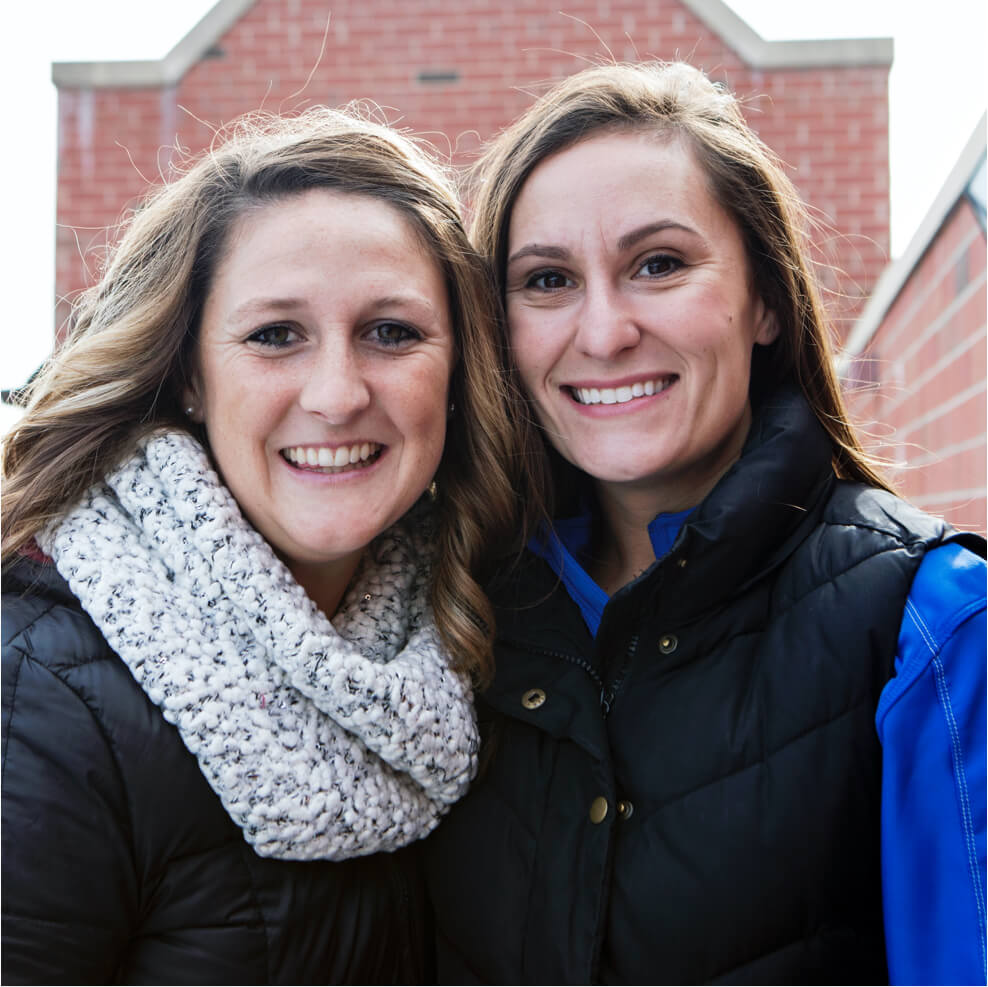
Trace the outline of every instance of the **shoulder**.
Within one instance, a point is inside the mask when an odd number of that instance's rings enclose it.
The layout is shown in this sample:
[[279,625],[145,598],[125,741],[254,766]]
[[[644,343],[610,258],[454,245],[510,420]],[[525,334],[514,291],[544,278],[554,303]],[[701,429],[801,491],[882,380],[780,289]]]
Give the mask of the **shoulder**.
[[101,764],[112,782],[137,791],[154,788],[154,777],[147,772],[147,756],[153,751],[161,769],[183,775],[190,757],[174,729],[140,687],[126,664],[118,657],[52,564],[29,562],[4,573],[2,603],[2,720],[3,770],[5,782],[14,766],[37,754],[40,744],[53,763],[67,765],[78,762],[85,774],[85,764]]
[[102,763],[116,777],[130,747],[129,739],[162,719],[51,563],[23,562],[4,574],[2,602],[2,664],[3,768],[6,781],[12,764],[19,763],[35,744],[50,745],[49,756],[59,763],[70,763],[78,756]]
[[882,626],[897,627],[908,592],[924,556],[938,545],[960,536],[941,520],[925,513],[887,491],[852,482],[838,480],[833,482],[829,493],[806,535],[794,548],[786,563],[786,578],[780,581],[780,593],[784,599],[799,599],[821,586],[831,585],[845,606],[850,601],[863,602],[862,594],[866,594],[873,614]]
[[838,574],[864,564],[898,574],[903,600],[924,557],[937,546],[952,543],[965,547],[983,558],[985,554],[985,539],[976,534],[956,531],[942,519],[927,513],[888,491],[849,481],[835,481],[819,518],[819,522],[802,547],[802,557],[810,556],[822,571]]
[[868,533],[887,542],[892,546],[931,545],[945,539],[952,530],[943,520],[925,512],[889,491],[850,481],[836,481],[823,514],[823,523],[838,530],[843,527],[855,530],[859,535]]
[[926,553],[917,572],[905,604],[899,635],[896,660],[896,675],[887,688],[878,711],[879,727],[894,707],[908,695],[911,703],[924,692],[921,681],[931,676],[930,698],[942,705],[951,693],[976,695],[984,680],[986,581],[988,570],[984,559],[958,543],[949,543]]
[[24,560],[15,564],[10,571],[4,573],[2,600],[2,641],[4,664],[27,659],[42,664],[55,674],[96,661],[114,658],[103,636],[83,609],[53,565]]
[[[233,826],[176,730],[146,694],[51,566],[5,574],[3,600],[2,716],[2,764],[5,818],[22,807],[21,820],[37,817],[39,804],[86,806],[83,816],[110,820],[130,833],[141,832],[144,848],[157,847],[152,859],[165,859],[180,843],[184,850],[214,846],[229,841]],[[45,826],[55,827],[56,812],[46,816]]]
[[931,650],[938,650],[960,625],[986,608],[986,576],[988,568],[984,559],[959,543],[952,542],[927,553],[917,573],[910,592],[904,617],[904,626],[916,628]]

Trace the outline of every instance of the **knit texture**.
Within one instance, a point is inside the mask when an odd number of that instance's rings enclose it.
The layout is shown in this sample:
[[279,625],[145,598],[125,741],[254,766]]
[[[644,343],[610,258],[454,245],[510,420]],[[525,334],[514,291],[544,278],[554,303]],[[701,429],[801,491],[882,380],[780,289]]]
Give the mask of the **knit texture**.
[[215,473],[203,448],[185,432],[158,433],[142,441],[133,457],[86,493],[80,504],[38,538],[98,628],[169,722],[174,724],[232,819],[259,854],[287,859],[339,859],[397,848],[426,835],[467,788],[476,770],[478,740],[468,679],[450,670],[428,603],[428,561],[432,556],[426,533],[406,519],[377,538],[369,547],[332,623],[322,614],[261,535],[244,518],[234,498]]

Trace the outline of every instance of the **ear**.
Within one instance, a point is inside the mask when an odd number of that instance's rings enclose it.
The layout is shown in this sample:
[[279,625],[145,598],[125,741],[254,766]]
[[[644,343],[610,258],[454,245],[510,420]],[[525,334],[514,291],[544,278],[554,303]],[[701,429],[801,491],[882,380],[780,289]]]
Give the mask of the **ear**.
[[760,298],[756,314],[756,332],[753,343],[760,345],[769,345],[777,339],[779,334],[778,320],[774,311],[767,308]]

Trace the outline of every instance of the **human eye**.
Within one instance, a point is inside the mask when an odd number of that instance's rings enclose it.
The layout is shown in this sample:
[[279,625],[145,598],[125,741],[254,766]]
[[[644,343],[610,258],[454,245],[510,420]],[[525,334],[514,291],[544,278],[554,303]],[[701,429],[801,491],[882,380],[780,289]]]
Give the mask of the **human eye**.
[[397,348],[422,338],[422,334],[411,326],[400,322],[386,321],[375,324],[371,329],[369,334],[372,341],[386,348]]
[[525,288],[546,292],[558,291],[571,285],[570,279],[563,273],[554,269],[534,271],[525,280]]
[[679,270],[683,265],[682,261],[672,255],[661,253],[655,253],[647,257],[641,264],[636,272],[636,277],[655,278],[667,276]]
[[280,323],[262,327],[256,330],[248,336],[248,342],[255,343],[267,348],[282,348],[288,346],[297,341],[298,333],[289,326]]

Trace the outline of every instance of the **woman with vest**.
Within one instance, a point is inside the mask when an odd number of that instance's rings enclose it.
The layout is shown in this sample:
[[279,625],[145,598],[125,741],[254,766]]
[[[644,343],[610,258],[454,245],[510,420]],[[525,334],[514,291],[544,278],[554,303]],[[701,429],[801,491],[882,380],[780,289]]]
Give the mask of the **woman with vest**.
[[28,410],[4,443],[3,634],[3,981],[11,983],[416,983],[431,976],[427,909],[417,855],[400,849],[429,833],[474,776],[478,743],[470,682],[490,675],[490,605],[469,573],[485,539],[503,540],[513,504],[512,435],[494,353],[485,267],[468,242],[448,178],[420,145],[360,115],[316,108],[295,118],[253,118],[241,122],[134,212],[99,284],[81,298],[70,337],[35,382]]
[[529,450],[524,502],[545,507],[529,528],[527,548],[493,584],[497,629],[495,681],[479,698],[481,777],[428,843],[430,891],[436,913],[442,983],[973,983],[985,978],[985,546],[897,498],[861,448],[842,403],[823,309],[804,239],[806,215],[779,165],[744,121],[735,98],[694,68],[670,64],[595,67],[561,83],[493,143],[478,167],[474,240],[492,261],[514,373],[526,392],[542,437]]

